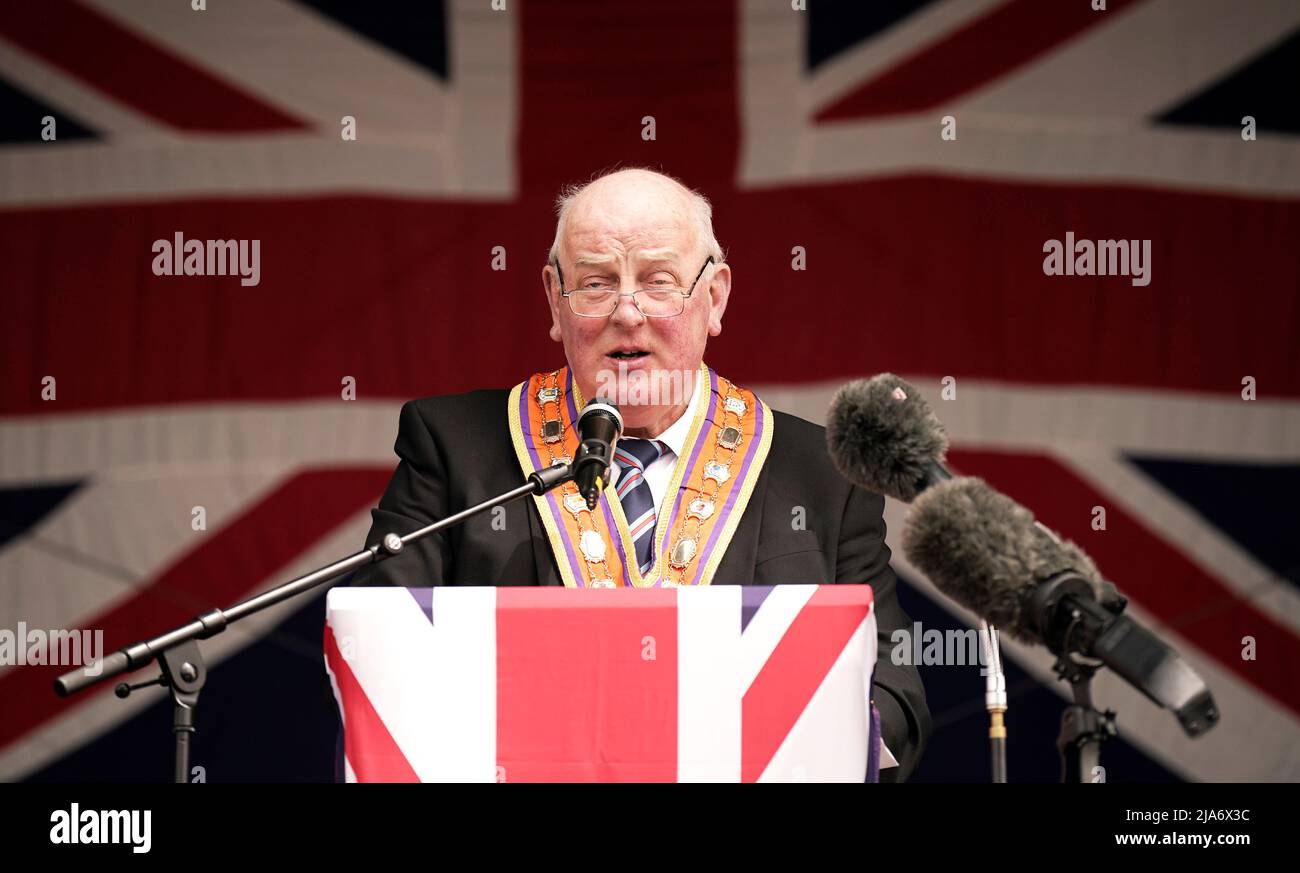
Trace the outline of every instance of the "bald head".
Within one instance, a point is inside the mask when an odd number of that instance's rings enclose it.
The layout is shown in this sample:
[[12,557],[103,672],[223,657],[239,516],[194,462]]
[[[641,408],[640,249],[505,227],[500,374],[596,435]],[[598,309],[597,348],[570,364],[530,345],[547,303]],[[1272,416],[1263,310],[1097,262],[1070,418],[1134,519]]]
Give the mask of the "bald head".
[[723,253],[712,229],[712,208],[707,198],[666,174],[640,168],[629,168],[608,173],[582,185],[569,186],[556,200],[557,221],[555,237],[548,258],[555,264],[570,241],[565,238],[570,226],[585,228],[596,226],[624,233],[640,229],[649,232],[662,232],[673,226],[691,229],[692,243],[702,257],[712,256],[715,262],[723,261]]

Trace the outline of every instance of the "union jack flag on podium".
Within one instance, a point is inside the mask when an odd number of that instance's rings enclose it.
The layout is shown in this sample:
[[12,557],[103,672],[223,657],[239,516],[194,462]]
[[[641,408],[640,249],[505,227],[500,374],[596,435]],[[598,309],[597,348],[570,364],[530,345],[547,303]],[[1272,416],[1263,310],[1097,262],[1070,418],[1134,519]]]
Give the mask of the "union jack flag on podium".
[[880,755],[879,719],[869,699],[878,641],[870,586],[789,585],[605,591],[556,588],[336,588],[328,594],[325,659],[341,711],[344,734],[343,776],[348,781],[877,781]]

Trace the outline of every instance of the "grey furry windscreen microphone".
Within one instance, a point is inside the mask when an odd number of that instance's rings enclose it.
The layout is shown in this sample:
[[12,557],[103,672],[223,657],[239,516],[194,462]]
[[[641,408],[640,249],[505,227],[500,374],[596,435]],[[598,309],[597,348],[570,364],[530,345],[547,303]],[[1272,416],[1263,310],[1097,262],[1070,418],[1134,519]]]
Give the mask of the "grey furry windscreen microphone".
[[1044,643],[1026,604],[1039,583],[1063,572],[1074,570],[1088,582],[1098,600],[1104,595],[1102,579],[1091,559],[1070,541],[1055,542],[1036,522],[1032,512],[978,478],[962,477],[935,484],[918,497],[909,510],[901,538],[905,555],[946,595],[1023,642]]
[[1020,640],[1043,645],[1059,657],[1057,671],[1076,654],[1096,659],[1159,705],[1173,711],[1188,736],[1198,736],[1216,724],[1220,716],[1205,681],[1170,646],[1122,612],[1126,602],[1102,578],[1090,558],[1072,542],[1057,540],[1027,509],[976,478],[961,478],[938,483],[921,494],[910,508],[902,538],[904,553],[946,595]]
[[851,382],[839,389],[833,398],[826,425],[828,451],[839,472],[851,482],[872,491],[909,503],[921,492],[934,483],[952,478],[942,464],[949,443],[943,426],[919,391],[900,377],[886,373],[868,379]]

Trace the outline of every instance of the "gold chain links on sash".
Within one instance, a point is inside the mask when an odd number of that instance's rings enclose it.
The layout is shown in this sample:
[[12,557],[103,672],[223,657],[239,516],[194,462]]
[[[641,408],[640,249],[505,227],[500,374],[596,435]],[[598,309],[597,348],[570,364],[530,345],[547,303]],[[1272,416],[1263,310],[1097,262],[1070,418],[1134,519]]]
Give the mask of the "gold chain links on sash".
[[[710,460],[706,463],[700,492],[688,505],[677,532],[663,580],[664,587],[676,587],[684,584],[687,570],[700,551],[700,533],[705,521],[717,511],[716,500],[718,488],[733,475],[730,467],[743,440],[742,422],[748,410],[744,400],[734,394],[732,382],[719,376],[725,395],[721,406],[722,426],[713,444]],[[735,423],[729,425],[727,415],[734,416]]]
[[[575,484],[571,481],[563,485],[561,501],[566,510],[572,513],[580,530],[579,540],[580,548],[587,566],[588,588],[615,588],[605,557],[605,539],[596,526],[593,515],[587,507],[585,500],[578,492]],[[572,463],[572,458],[567,455],[555,455],[555,447],[563,442],[564,428],[560,413],[564,400],[558,369],[549,374],[537,397],[542,413],[543,420],[539,436],[547,451],[549,464]],[[554,413],[548,412],[548,407],[554,404]]]

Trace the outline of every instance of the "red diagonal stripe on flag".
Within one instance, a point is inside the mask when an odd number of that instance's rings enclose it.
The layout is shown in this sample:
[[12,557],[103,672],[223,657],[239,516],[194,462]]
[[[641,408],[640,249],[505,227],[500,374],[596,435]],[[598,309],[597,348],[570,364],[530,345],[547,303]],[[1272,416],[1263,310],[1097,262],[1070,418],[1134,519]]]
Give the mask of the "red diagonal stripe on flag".
[[1111,0],[1105,12],[1094,11],[1086,0],[1064,3],[1044,2],[1040,0],[1014,0],[931,44],[818,112],[815,121],[828,121],[890,115],[930,109],[968,94],[1096,25],[1113,22],[1115,14],[1141,0]]
[[[290,478],[228,526],[205,534],[194,534],[200,543],[151,582],[105,613],[85,619],[81,627],[103,630],[105,653],[169,629],[214,606],[226,607],[243,597],[364,506],[373,505],[385,487],[391,472],[388,468],[341,468],[301,472]],[[116,682],[106,681],[65,701],[53,692],[53,679],[70,668],[66,666],[25,666],[0,673],[0,700],[24,701],[21,707],[9,707],[0,723],[0,749],[53,717],[110,690]]]
[[304,123],[213,76],[156,43],[129,30],[103,14],[67,0],[43,0],[37,3],[0,3],[0,34],[118,101],[169,126],[188,131],[266,131],[304,128]]
[[324,635],[325,658],[336,683],[346,717],[344,738],[346,758],[359,782],[421,782],[339,650],[332,628],[327,622]]
[[742,703],[742,782],[755,782],[766,768],[857,629],[870,614],[871,595],[860,588],[820,585],[795,618],[744,695]]

